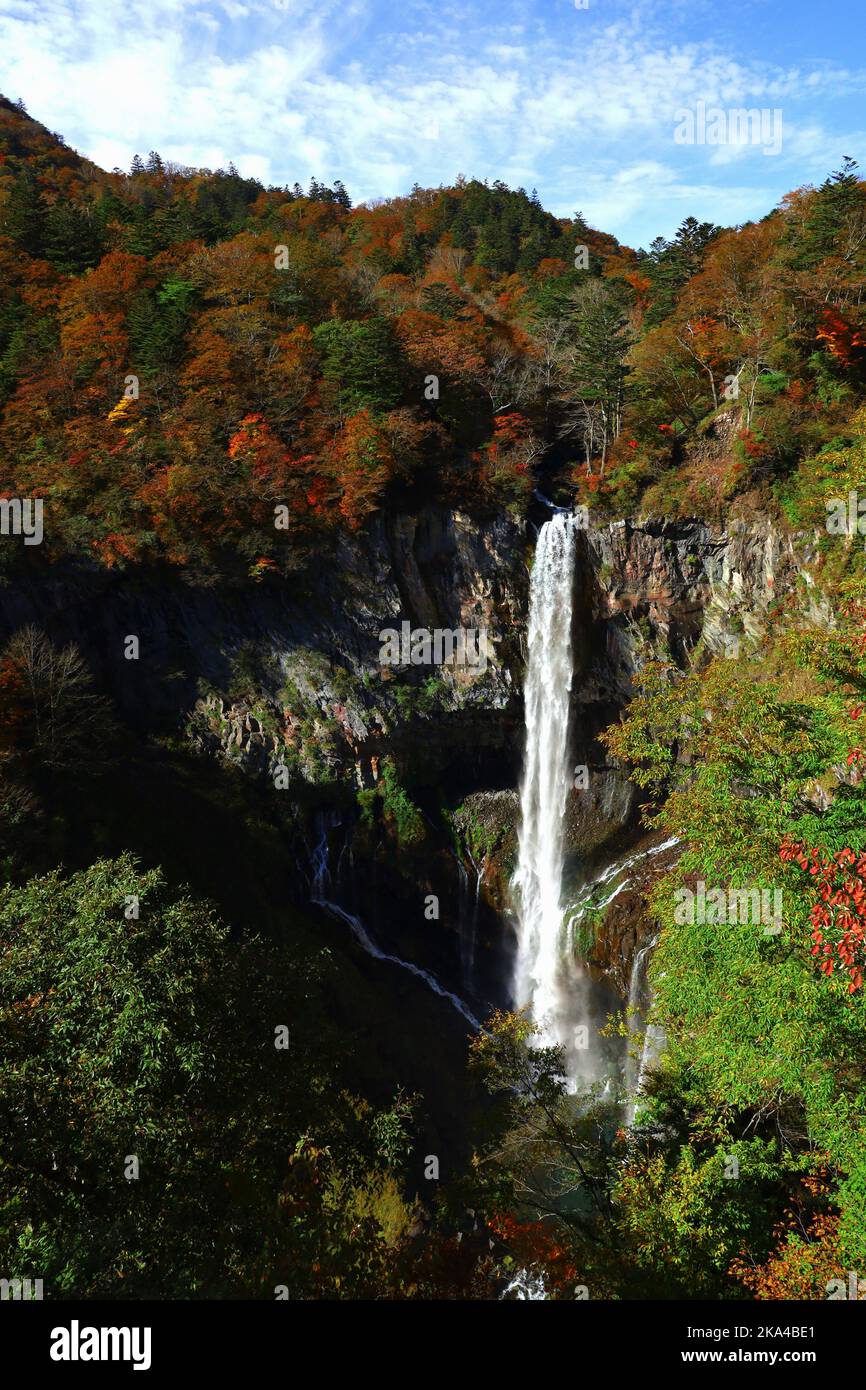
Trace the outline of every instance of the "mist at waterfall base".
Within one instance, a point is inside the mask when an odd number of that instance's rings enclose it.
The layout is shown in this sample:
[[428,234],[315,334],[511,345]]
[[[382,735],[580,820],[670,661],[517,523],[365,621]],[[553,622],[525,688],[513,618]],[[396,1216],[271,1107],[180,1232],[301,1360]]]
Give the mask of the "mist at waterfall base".
[[575,517],[557,511],[539,531],[531,577],[527,664],[524,690],[525,738],[517,865],[513,881],[518,943],[514,974],[514,1004],[527,1012],[537,1026],[539,1045],[563,1047],[568,1089],[577,1093],[595,1082],[611,1086],[629,1072],[622,1041],[599,1036],[614,1001],[574,952],[574,914],[568,915],[563,900],[564,822],[571,782],[570,741],[571,695],[574,665],[572,636],[574,573],[578,531]]

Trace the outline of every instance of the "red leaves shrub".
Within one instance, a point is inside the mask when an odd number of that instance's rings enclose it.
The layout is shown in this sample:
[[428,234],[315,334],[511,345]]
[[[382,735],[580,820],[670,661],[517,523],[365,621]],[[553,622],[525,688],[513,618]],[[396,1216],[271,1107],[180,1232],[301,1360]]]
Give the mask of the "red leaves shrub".
[[838,970],[848,975],[848,992],[853,993],[862,988],[864,964],[866,960],[866,853],[845,848],[828,859],[816,848],[809,849],[803,844],[786,837],[780,849],[780,860],[795,863],[815,881],[818,897],[810,912],[813,945],[812,955],[820,958],[820,970],[830,979]]

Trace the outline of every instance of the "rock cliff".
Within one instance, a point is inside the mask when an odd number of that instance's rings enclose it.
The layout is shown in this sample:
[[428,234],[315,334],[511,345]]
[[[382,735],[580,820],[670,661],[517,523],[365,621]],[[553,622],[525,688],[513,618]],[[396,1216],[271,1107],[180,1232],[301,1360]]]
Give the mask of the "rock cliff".
[[[261,782],[271,796],[276,773],[284,771],[284,792],[300,806],[301,857],[311,854],[316,812],[337,812],[331,835],[349,905],[391,944],[434,964],[453,983],[466,973],[466,933],[471,931],[479,997],[506,997],[508,884],[515,859],[522,732],[521,689],[533,531],[503,516],[482,524],[459,512],[430,509],[418,515],[379,515],[363,533],[339,539],[292,579],[233,585],[183,582],[175,576],[57,570],[24,587],[8,582],[0,591],[0,624],[5,635],[32,621],[59,643],[76,642],[127,722],[146,735],[182,739],[205,756],[228,760]],[[637,840],[635,790],[596,740],[632,694],[635,674],[647,658],[660,657],[685,668],[709,655],[734,654],[759,642],[779,603],[793,595],[821,621],[832,622],[814,575],[817,541],[789,536],[758,518],[723,531],[692,521],[636,519],[582,532],[577,566],[572,697],[575,784],[567,809],[567,892],[573,896],[619,854],[627,857]],[[487,658],[480,666],[394,664],[382,660],[382,632],[409,629],[485,632]],[[641,893],[619,893],[595,931],[595,960],[621,989],[641,935]],[[426,920],[421,905],[431,893],[439,899],[439,918]],[[138,659],[126,659],[130,635],[138,638]],[[393,767],[393,782],[382,786],[384,764]],[[406,833],[407,805],[415,817]]]

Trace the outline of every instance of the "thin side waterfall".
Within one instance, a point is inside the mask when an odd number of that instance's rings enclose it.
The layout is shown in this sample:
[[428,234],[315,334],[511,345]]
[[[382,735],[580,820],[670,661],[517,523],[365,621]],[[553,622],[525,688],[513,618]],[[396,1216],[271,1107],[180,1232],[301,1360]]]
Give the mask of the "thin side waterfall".
[[[633,1123],[639,1090],[639,1084],[645,1069],[643,1060],[646,1049],[649,1026],[641,1023],[641,1014],[645,1013],[649,1002],[649,989],[646,976],[648,959],[658,940],[658,934],[635,952],[633,958],[627,1010],[628,1044],[624,1080],[627,1097],[626,1106],[628,1123]],[[641,1054],[637,1055],[638,1040],[640,1040]]]
[[570,782],[568,758],[570,693],[572,681],[572,594],[576,539],[575,517],[556,512],[539,532],[530,586],[528,660],[525,684],[525,752],[521,799],[518,862],[514,883],[518,921],[518,942],[514,986],[516,1006],[527,1008],[540,1030],[544,1045],[563,1044],[571,1085],[594,1074],[592,1051],[580,1037],[577,1028],[584,1019],[585,984],[579,968],[564,959],[562,886],[564,818]]
[[442,986],[432,974],[420,967],[393,954],[382,951],[370,936],[360,919],[326,896],[331,889],[331,878],[329,868],[328,829],[340,823],[338,819],[320,817],[318,826],[319,837],[313,853],[312,864],[311,901],[348,926],[354,938],[366,953],[375,959],[392,964],[410,973],[420,980],[430,989],[453,1006],[477,1033],[481,1028],[481,1024],[462,999]]
[[469,875],[463,862],[457,855],[453,855],[457,866],[458,878],[458,909],[460,944],[461,975],[463,982],[471,987],[474,968],[481,887],[486,863],[486,858],[480,868],[469,853],[469,857],[476,877],[475,887],[470,896]]
[[632,1111],[632,1121],[634,1117],[634,1112],[643,1090],[647,1075],[650,1069],[658,1064],[665,1050],[666,1042],[664,1030],[658,1024],[648,1023],[645,1031],[643,1047],[635,1092],[635,1098]]
[[573,948],[576,929],[589,910],[598,911],[605,908],[617,897],[631,885],[632,880],[628,872],[636,864],[660,854],[677,845],[679,841],[677,837],[671,837],[666,841],[612,863],[597,876],[580,888],[574,901],[566,906],[565,911],[569,914],[566,928],[569,946]]

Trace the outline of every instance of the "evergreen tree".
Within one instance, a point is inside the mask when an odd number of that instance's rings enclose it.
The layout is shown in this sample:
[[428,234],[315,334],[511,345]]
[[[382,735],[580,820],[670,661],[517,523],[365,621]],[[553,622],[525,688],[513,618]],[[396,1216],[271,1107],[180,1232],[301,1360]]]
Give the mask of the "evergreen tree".
[[465,307],[463,299],[446,285],[442,283],[435,283],[422,289],[422,301],[425,308],[439,317],[448,320],[456,318]]
[[91,207],[83,207],[67,201],[58,201],[46,212],[44,237],[45,257],[65,273],[79,273],[98,264],[103,253],[104,245],[98,220]]
[[834,253],[838,236],[860,205],[862,196],[856,161],[845,155],[842,167],[831,174],[817,190],[796,256],[797,268],[810,269]]
[[313,336],[317,348],[323,359],[323,376],[338,388],[341,408],[348,413],[365,407],[377,411],[391,410],[400,400],[400,368],[399,357],[390,322],[379,316],[361,321],[329,320],[315,328]]
[[627,369],[625,359],[632,340],[628,325],[621,291],[598,279],[593,279],[580,287],[574,297],[569,358],[566,415],[569,430],[582,436],[587,462],[600,455],[600,468],[604,471],[608,450],[620,431],[624,403]]
[[333,187],[334,202],[347,210],[351,210],[352,202],[341,180],[335,180]]
[[681,290],[690,278],[699,268],[706,248],[721,229],[709,222],[700,223],[691,215],[682,222],[672,243],[659,236],[651,243],[649,255],[645,264],[645,270],[651,281],[651,303],[646,322],[652,326],[659,323],[671,313]]
[[131,353],[134,364],[148,371],[157,371],[177,361],[181,356],[195,292],[194,286],[188,281],[171,276],[158,291],[145,290],[136,295],[127,318]]
[[12,184],[0,223],[3,234],[9,237],[23,250],[36,257],[42,256],[44,251],[44,236],[45,210],[35,177],[28,169],[18,174]]

